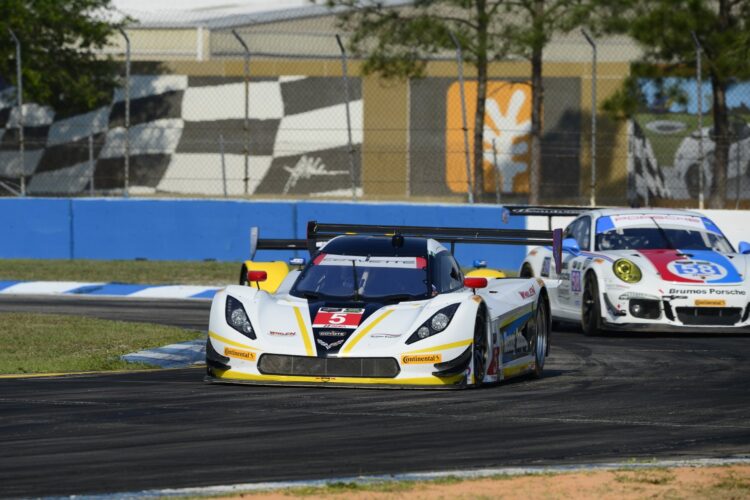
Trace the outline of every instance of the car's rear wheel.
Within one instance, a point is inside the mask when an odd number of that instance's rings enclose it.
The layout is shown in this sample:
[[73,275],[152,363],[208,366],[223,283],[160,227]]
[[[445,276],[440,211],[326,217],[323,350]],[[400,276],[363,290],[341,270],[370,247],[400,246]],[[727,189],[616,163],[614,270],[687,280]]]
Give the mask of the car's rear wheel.
[[519,277],[522,278],[533,278],[534,276],[533,270],[530,264],[528,263],[524,263],[520,272]]
[[247,285],[247,269],[245,264],[241,265],[241,270],[239,278],[239,285]]
[[602,325],[601,310],[601,305],[599,295],[597,278],[593,273],[589,273],[586,277],[582,300],[581,325],[584,335],[593,336],[600,334]]
[[480,386],[484,378],[486,372],[488,347],[487,339],[485,311],[481,310],[477,315],[475,323],[472,354],[473,358],[473,371],[475,386]]
[[532,373],[535,378],[541,378],[543,371],[548,348],[549,334],[549,321],[547,307],[543,297],[537,307],[533,325],[535,329],[534,336],[532,342],[532,350],[535,360],[535,367]]

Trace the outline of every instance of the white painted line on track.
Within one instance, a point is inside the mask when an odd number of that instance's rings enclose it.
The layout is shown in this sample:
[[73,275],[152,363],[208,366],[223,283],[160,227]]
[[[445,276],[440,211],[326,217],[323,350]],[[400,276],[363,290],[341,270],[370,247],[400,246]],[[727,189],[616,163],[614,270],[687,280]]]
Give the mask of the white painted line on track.
[[184,298],[199,294],[204,292],[217,290],[221,287],[209,286],[173,285],[170,285],[168,286],[154,286],[129,294],[128,297],[140,297],[163,298]]
[[661,460],[638,462],[616,462],[596,464],[580,464],[549,466],[490,468],[468,470],[407,473],[388,475],[337,477],[326,479],[312,480],[268,482],[167,489],[157,489],[97,495],[73,495],[69,497],[47,497],[51,498],[72,498],[86,500],[101,500],[150,498],[159,497],[182,497],[232,495],[248,492],[294,488],[321,487],[338,483],[355,483],[360,485],[404,481],[429,481],[449,477],[469,480],[498,476],[511,476],[537,474],[584,472],[626,469],[641,469],[675,467],[700,467],[750,464],[750,457],[742,456],[729,458],[710,458],[686,460]]
[[105,283],[89,283],[77,282],[55,281],[35,281],[33,282],[22,282],[8,287],[0,291],[0,294],[6,294],[10,295],[15,294],[42,294],[46,295],[51,294],[63,294],[75,289],[87,286],[103,286]]

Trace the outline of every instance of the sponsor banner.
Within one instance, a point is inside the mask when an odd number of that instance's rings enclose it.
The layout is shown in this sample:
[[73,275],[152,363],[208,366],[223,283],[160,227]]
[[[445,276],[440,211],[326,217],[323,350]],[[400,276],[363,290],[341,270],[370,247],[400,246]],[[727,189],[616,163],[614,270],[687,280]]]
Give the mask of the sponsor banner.
[[314,265],[345,266],[352,267],[352,262],[355,262],[357,267],[381,267],[392,268],[423,269],[427,267],[427,259],[423,257],[401,257],[379,256],[355,256],[327,254],[320,254],[314,261]]
[[256,361],[257,354],[255,352],[247,351],[230,347],[224,347],[224,355],[230,357],[240,359],[247,361]]
[[318,311],[313,321],[313,328],[329,328],[356,329],[362,320],[365,309],[361,308],[339,308],[321,307]]
[[[651,214],[645,213],[643,214],[633,214],[613,215],[608,217],[615,228],[641,227],[645,226],[649,227],[653,227],[657,224],[662,227],[667,226],[676,226],[685,227],[697,230],[705,230],[706,228],[701,218],[696,216],[673,214]],[[600,229],[598,223],[596,229]]]
[[442,361],[442,354],[407,354],[401,356],[401,360],[402,364],[431,364],[438,363]]

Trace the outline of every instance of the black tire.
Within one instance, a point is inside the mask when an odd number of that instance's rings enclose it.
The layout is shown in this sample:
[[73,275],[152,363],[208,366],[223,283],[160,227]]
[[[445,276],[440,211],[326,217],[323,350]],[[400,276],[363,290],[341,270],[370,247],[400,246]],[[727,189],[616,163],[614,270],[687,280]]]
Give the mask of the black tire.
[[586,275],[585,285],[582,297],[581,309],[581,325],[584,335],[589,336],[595,336],[602,333],[601,305],[597,279],[594,273],[591,272]]
[[524,263],[521,269],[519,276],[521,278],[533,278],[534,276],[533,270],[530,264],[528,263]]
[[239,285],[247,285],[247,269],[245,264],[241,265],[241,270],[239,278]]
[[536,311],[533,323],[534,332],[532,340],[532,349],[535,359],[535,367],[532,373],[533,378],[542,378],[545,361],[549,348],[549,339],[550,329],[549,312],[546,299],[542,297]]
[[477,387],[481,386],[487,369],[488,350],[486,326],[486,319],[484,311],[480,309],[476,318],[474,330],[474,337],[472,346],[473,370],[475,385]]

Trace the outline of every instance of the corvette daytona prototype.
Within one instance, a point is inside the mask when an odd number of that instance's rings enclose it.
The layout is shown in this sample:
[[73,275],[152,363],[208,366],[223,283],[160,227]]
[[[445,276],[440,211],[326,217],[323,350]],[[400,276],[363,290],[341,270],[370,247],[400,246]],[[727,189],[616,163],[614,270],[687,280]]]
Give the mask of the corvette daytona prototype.
[[[465,276],[451,252],[456,244],[468,243],[501,244],[542,244],[561,249],[561,232],[543,231],[348,225],[310,222],[306,240],[277,241],[279,249],[304,248],[310,252],[310,261],[300,269],[290,270],[273,293],[259,286],[267,277],[267,271],[248,269],[248,286],[231,285],[215,295],[211,309],[206,355],[208,382],[376,387],[460,388],[497,382],[516,375],[541,376],[549,350],[550,314],[548,294],[541,280]],[[259,239],[256,246],[268,249],[275,247]]]
[[[553,255],[548,248],[540,247],[531,250],[521,267],[520,275],[541,277],[548,285],[553,319],[580,322],[584,333],[592,335],[607,330],[666,332],[750,332],[750,279],[750,245],[742,242],[737,252],[718,227],[708,218],[697,212],[667,209],[578,209],[578,217],[565,228],[563,246],[563,264],[559,274],[550,264]],[[571,208],[527,207],[510,212],[551,216],[558,215],[571,215]]]

